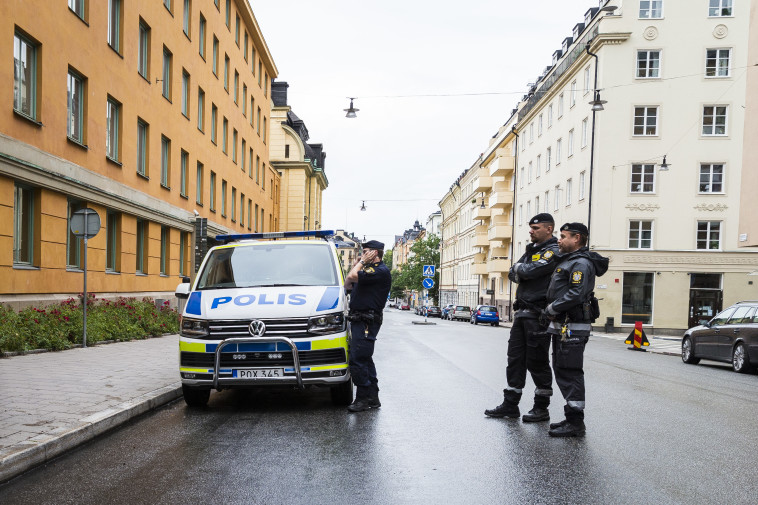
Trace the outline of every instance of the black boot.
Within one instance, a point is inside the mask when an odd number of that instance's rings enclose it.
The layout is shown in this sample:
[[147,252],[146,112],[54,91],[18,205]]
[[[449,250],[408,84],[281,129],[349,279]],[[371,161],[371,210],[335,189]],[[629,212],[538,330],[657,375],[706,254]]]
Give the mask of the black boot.
[[492,409],[485,410],[484,414],[490,417],[513,419],[519,418],[520,412],[518,405],[520,400],[521,394],[511,390],[504,390],[504,400],[502,404]]
[[[355,399],[353,403],[347,407],[347,410],[352,413],[365,411],[371,409],[370,391],[370,387],[359,386],[355,389],[357,389]],[[378,402],[378,397],[376,398],[377,402]]]
[[379,389],[377,383],[372,383],[369,389],[367,400],[370,408],[377,408],[381,407],[381,403],[380,403],[378,395]]
[[550,400],[550,396],[535,395],[533,408],[521,418],[523,422],[539,422],[546,421],[550,419],[548,408]]
[[553,437],[584,437],[586,430],[583,420],[584,418],[584,413],[582,409],[578,409],[572,408],[567,405],[563,407],[566,417],[564,422],[558,424],[555,428],[551,427],[548,434]]

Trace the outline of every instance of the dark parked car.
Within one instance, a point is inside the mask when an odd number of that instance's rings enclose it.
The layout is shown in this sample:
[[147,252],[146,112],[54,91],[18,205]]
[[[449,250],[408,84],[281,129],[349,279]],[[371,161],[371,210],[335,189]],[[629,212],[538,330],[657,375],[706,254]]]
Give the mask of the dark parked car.
[[496,307],[488,305],[478,305],[472,313],[470,322],[475,325],[481,322],[488,323],[494,326],[499,326],[499,314]]
[[758,362],[758,301],[744,301],[731,306],[706,323],[687,330],[682,338],[682,359],[685,363],[696,364],[702,359],[726,362],[731,362],[733,370],[740,373],[746,373],[752,371]]
[[441,317],[441,311],[440,307],[436,306],[430,306],[428,309],[427,313],[427,317]]

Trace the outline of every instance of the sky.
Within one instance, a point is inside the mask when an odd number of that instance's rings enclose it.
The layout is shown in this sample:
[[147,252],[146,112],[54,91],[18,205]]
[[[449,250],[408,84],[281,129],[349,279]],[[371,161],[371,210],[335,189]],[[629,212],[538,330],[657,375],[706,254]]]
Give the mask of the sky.
[[[249,0],[279,72],[277,80],[289,82],[288,105],[307,125],[311,143],[322,143],[326,152],[325,172],[330,184],[323,194],[322,229],[345,229],[361,238],[381,240],[390,248],[395,237],[418,221],[423,225],[458,176],[476,161],[528,88],[551,62],[551,56],[590,7],[598,6],[597,0],[466,0],[386,0],[378,3],[355,0]],[[345,118],[349,97],[356,97],[357,119]],[[363,200],[367,210],[359,211]]]

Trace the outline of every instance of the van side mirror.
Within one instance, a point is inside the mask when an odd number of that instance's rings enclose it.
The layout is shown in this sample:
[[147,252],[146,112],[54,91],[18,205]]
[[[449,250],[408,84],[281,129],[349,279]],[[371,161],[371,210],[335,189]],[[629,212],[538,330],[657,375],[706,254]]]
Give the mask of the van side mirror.
[[178,285],[175,291],[175,296],[180,299],[187,299],[189,295],[191,286],[190,286],[189,282],[183,282],[182,284]]

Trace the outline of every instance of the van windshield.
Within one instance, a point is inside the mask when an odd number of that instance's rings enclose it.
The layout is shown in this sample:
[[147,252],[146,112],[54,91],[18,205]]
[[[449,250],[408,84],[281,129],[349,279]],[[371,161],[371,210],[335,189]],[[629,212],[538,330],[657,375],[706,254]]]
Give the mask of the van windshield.
[[258,245],[222,248],[212,251],[199,278],[197,289],[211,289],[286,286],[339,286],[338,275],[330,244],[289,244],[282,242]]

